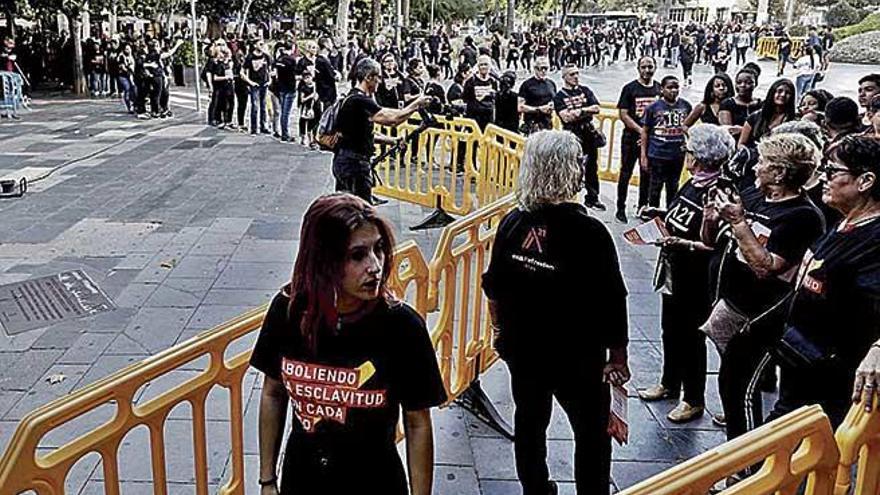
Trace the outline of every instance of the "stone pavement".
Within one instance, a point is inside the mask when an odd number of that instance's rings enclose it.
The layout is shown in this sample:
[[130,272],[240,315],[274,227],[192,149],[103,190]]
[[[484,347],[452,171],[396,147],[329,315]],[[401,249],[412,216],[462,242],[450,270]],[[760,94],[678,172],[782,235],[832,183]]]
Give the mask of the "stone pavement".
[[[52,172],[23,198],[0,201],[0,283],[8,283],[73,269],[84,269],[118,305],[118,310],[8,337],[0,331],[0,451],[5,447],[18,421],[29,411],[263,303],[289,278],[303,210],[316,195],[332,190],[328,155],[258,137],[205,128],[193,112],[181,112],[172,120],[132,121],[114,101],[38,100],[20,122],[0,124],[0,175],[40,177]],[[630,387],[630,444],[614,449],[613,479],[620,489],[722,442],[723,434],[707,417],[686,426],[671,425],[664,417],[672,402],[647,405],[634,398],[634,388],[655,383],[660,369],[659,299],[651,290],[654,248],[636,248],[617,242],[630,294],[630,365],[635,375]],[[518,494],[511,444],[457,406],[435,412],[437,494]],[[166,426],[169,493],[193,493],[192,447],[188,406],[174,410]],[[223,413],[229,402],[225,394],[212,393],[208,403],[209,477],[213,491],[228,473],[228,424]],[[146,429],[131,431],[121,446],[123,493],[152,493]],[[561,482],[562,493],[574,493],[572,462],[573,437],[560,409],[556,408],[549,434],[549,457],[553,477]],[[260,378],[252,369],[245,379],[245,449],[248,493],[256,493],[258,455],[256,434]],[[413,233],[408,230],[430,211],[393,201],[379,209],[396,225],[400,240],[414,239],[429,256],[439,231]],[[67,480],[67,494],[103,493],[101,460],[93,454],[78,463]],[[505,368],[499,363],[482,379],[484,388],[505,417],[513,418]],[[43,440],[43,448],[55,447],[102,420],[99,413]],[[192,375],[184,368],[146,387],[139,399],[149,398]],[[708,390],[709,408],[717,412],[717,356],[712,355]],[[618,241],[623,227],[600,214]],[[603,183],[603,200],[612,205],[613,186]],[[64,380],[50,385],[49,376]]]

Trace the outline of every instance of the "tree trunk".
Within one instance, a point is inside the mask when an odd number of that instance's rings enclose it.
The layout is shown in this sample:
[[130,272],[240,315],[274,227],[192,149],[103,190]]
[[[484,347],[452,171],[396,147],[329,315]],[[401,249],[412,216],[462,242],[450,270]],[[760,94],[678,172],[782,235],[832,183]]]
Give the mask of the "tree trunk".
[[350,4],[350,0],[338,0],[337,9],[336,30],[336,34],[341,43],[346,43],[348,39],[348,28]]
[[572,0],[562,0],[561,3],[562,13],[560,17],[560,21],[559,28],[564,27],[570,6]]
[[71,43],[73,44],[74,57],[73,64],[73,93],[76,95],[87,95],[87,87],[84,72],[83,62],[82,39],[81,40],[82,22],[81,13],[78,12],[74,15],[68,15],[68,22],[70,26]]
[[515,18],[516,0],[507,0],[507,8],[506,31],[506,36],[510,37],[514,31]]
[[245,26],[247,22],[249,11],[254,0],[243,0],[243,6],[240,14],[239,21],[237,29],[237,33],[240,38],[244,31]]
[[117,25],[118,21],[117,18],[118,4],[118,0],[113,0],[111,7],[109,19],[110,28],[109,31],[111,37],[117,34]]
[[371,11],[372,15],[371,20],[371,32],[374,36],[378,34],[381,24],[381,17],[382,13],[381,0],[372,0],[372,7]]
[[401,11],[402,14],[401,27],[405,28],[409,26],[410,9],[410,0],[402,0],[402,4]]

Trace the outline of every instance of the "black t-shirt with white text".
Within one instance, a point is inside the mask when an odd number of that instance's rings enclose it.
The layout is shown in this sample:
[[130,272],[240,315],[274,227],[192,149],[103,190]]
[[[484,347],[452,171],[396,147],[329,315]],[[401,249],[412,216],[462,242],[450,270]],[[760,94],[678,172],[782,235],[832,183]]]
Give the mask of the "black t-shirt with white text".
[[483,277],[483,289],[489,299],[497,303],[501,336],[495,347],[504,358],[539,363],[550,359],[561,360],[570,359],[581,366],[594,367],[599,362],[604,362],[604,349],[627,346],[626,288],[622,277],[615,247],[607,228],[597,219],[590,217],[584,206],[572,202],[541,206],[532,212],[516,209],[507,214],[498,227],[489,266]]
[[490,76],[485,79],[483,79],[478,76],[473,76],[466,81],[464,85],[463,98],[467,106],[467,114],[471,117],[477,117],[491,121],[493,118],[495,106],[495,95],[498,89],[498,84],[497,80]]
[[383,78],[376,91],[376,102],[382,107],[398,109],[404,107],[403,90],[403,77],[401,73],[397,72],[392,73],[384,72]]
[[266,85],[269,81],[271,61],[270,57],[264,53],[258,54],[251,53],[246,57],[243,65],[243,69],[250,80],[258,85]]
[[313,493],[376,493],[402,495],[408,494],[405,473],[395,445],[396,428],[401,410],[410,411],[427,409],[445,403],[446,396],[434,350],[423,319],[406,304],[391,305],[383,300],[378,301],[372,310],[356,321],[341,324],[336,332],[325,330],[319,336],[316,356],[309,351],[299,328],[303,304],[297,304],[291,312],[289,297],[283,289],[271,303],[250,360],[252,366],[270,377],[281,381],[288,393],[293,416],[283,470],[282,494]]
[[[520,86],[518,92],[518,96],[524,100],[525,105],[532,107],[540,107],[552,102],[556,93],[556,87],[552,80],[548,79],[539,79],[535,77],[531,77],[523,82]],[[526,125],[533,126],[543,129],[548,129],[552,128],[552,116],[541,112],[527,112],[523,117]]]
[[[651,86],[645,86],[639,80],[634,80],[627,84],[623,87],[618,101],[617,108],[627,110],[630,117],[634,119],[640,126],[644,124],[643,117],[646,109],[660,97],[660,84],[654,80]],[[640,136],[638,132],[625,128],[624,131],[624,138],[631,139],[636,139]]]
[[[587,86],[579,86],[575,88],[568,88],[564,87],[559,90],[554,97],[554,106],[557,113],[563,110],[576,110],[600,104],[592,91]],[[562,123],[563,129],[570,131],[583,138],[584,127],[592,122],[592,114],[584,114],[574,122]]]
[[[692,251],[679,248],[667,248],[663,253],[668,259],[671,272],[672,290],[673,295],[690,299],[696,308],[698,300],[706,304],[710,303],[709,278],[709,266],[713,251],[697,250]],[[700,241],[703,218],[703,205],[709,186],[697,187],[692,180],[689,180],[679,191],[670,206],[664,219],[666,228],[670,235],[691,241]]]
[[374,98],[365,94],[357,88],[353,88],[350,94],[341,105],[336,119],[337,131],[341,133],[338,144],[339,150],[347,150],[369,158],[372,154],[374,147],[373,130],[374,126],[371,118],[382,109]]

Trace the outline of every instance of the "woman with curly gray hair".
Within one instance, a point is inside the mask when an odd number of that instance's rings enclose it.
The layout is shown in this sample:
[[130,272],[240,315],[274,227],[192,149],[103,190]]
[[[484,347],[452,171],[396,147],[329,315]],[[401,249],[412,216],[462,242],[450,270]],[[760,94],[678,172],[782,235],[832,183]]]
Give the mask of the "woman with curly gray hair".
[[708,193],[716,184],[722,166],[735,150],[735,141],[727,130],[711,123],[691,128],[684,146],[685,165],[691,176],[673,200],[664,218],[669,236],[661,240],[655,287],[662,292],[662,318],[663,364],[660,384],[639,391],[639,396],[646,401],[673,398],[680,401],[676,407],[668,413],[667,418],[674,423],[688,422],[701,416],[704,412],[707,352],[705,336],[698,327],[707,319],[712,303],[708,282],[712,248],[705,245],[700,239],[703,216],[703,206]]
[[627,297],[613,240],[602,222],[590,217],[584,205],[577,201],[578,191],[582,189],[581,147],[576,137],[568,131],[540,131],[529,136],[525,146],[516,195],[518,206],[501,221],[495,238],[489,267],[483,277],[498,354],[508,365],[515,408],[515,454],[517,473],[525,495],[556,494],[556,484],[548,479],[546,436],[554,395],[567,414],[575,437],[575,476],[578,493],[603,494],[609,493],[611,444],[607,430],[610,398],[609,384],[621,386],[630,378],[627,362]]

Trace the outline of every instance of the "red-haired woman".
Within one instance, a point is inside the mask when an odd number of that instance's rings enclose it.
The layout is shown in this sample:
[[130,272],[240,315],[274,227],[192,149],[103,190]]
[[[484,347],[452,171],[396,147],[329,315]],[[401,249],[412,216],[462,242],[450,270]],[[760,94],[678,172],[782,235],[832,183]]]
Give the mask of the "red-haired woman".
[[[428,495],[432,492],[433,442],[430,408],[445,402],[446,396],[425,323],[417,313],[391,295],[385,284],[392,269],[393,236],[391,227],[364,200],[348,194],[338,193],[319,197],[306,211],[291,283],[274,296],[251,358],[251,365],[265,374],[259,410],[260,482],[263,494],[347,494],[351,493]],[[292,428],[285,452],[279,493],[276,470],[288,404],[293,408]],[[395,445],[396,426],[402,407],[404,414],[409,484]]]

